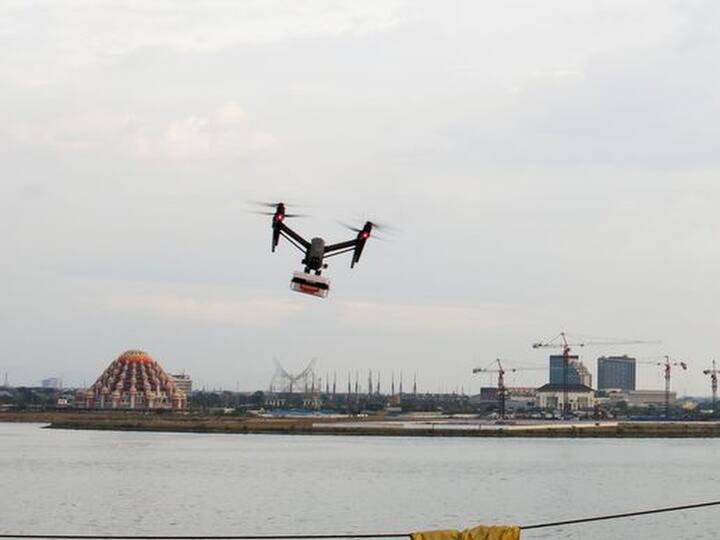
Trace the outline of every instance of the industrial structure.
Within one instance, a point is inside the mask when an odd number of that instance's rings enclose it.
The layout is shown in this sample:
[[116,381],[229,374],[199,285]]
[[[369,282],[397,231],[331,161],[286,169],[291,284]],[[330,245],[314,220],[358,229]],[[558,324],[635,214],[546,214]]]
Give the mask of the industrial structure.
[[269,388],[270,394],[291,394],[297,392],[308,393],[313,394],[322,388],[322,380],[316,375],[315,370],[316,359],[314,357],[303,370],[296,374],[290,373],[281,365],[277,359],[274,359],[275,367],[275,371],[270,383]]
[[717,374],[718,376],[719,371],[716,366],[715,360],[712,360],[712,368],[703,370],[703,375],[709,375],[711,379],[712,405],[713,414],[717,414],[717,401],[718,379]]
[[482,373],[497,373],[498,377],[498,384],[495,392],[495,396],[498,403],[498,412],[501,419],[506,418],[506,403],[508,395],[508,390],[506,386],[504,377],[506,373],[511,372],[511,373],[536,369],[543,369],[541,368],[504,368],[501,359],[496,359],[497,368],[493,369],[489,368],[473,368],[473,374]]
[[75,401],[76,407],[92,409],[166,409],[181,410],[187,408],[187,396],[177,385],[173,377],[166,373],[160,365],[146,352],[137,350],[128,350],[113,361],[90,388],[77,391]]
[[665,381],[665,403],[664,410],[665,418],[668,419],[670,415],[671,393],[671,372],[673,366],[679,367],[683,370],[687,370],[687,365],[685,362],[673,361],[670,357],[666,355],[663,362],[655,364],[662,367]]

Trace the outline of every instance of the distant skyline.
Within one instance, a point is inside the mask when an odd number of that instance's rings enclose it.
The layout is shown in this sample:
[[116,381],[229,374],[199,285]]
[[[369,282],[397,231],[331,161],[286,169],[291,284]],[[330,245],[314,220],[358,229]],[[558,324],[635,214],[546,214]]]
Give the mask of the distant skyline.
[[[449,384],[434,378],[423,381],[421,374],[414,372],[372,370],[373,392],[377,392],[378,384],[382,395],[400,391],[401,387],[406,394],[412,392],[413,383],[416,379],[418,393],[456,393],[477,394],[481,387],[497,386],[497,375],[493,372],[474,374],[467,383]],[[550,382],[549,356],[544,365],[526,365],[520,366],[505,364],[508,371],[505,377],[506,385],[511,387],[538,386]],[[316,386],[322,391],[326,388],[326,375],[332,385],[335,379],[337,392],[345,392],[349,376],[354,391],[356,379],[361,393],[367,393],[368,385],[368,368],[362,368],[344,372],[324,371],[321,363],[316,364]],[[229,379],[218,385],[208,384],[202,379],[196,379],[184,369],[170,370],[173,374],[182,373],[191,376],[194,390],[222,390],[247,392],[260,390],[267,391],[275,369],[272,361],[269,366],[267,384],[255,387],[245,387],[240,379],[233,381]],[[656,376],[663,373],[663,366],[653,365],[647,358],[644,365],[637,365],[638,370],[644,372],[643,380],[649,385],[637,387],[644,390],[664,388],[664,378]],[[572,358],[582,363],[590,371],[593,383],[591,387],[598,389],[598,380],[597,358],[584,357],[573,354]],[[25,383],[26,386],[46,386],[48,381],[62,381],[62,378],[50,377],[35,383]],[[73,386],[90,386],[101,372],[97,376]],[[299,373],[308,363],[296,365],[296,370],[290,373]],[[4,383],[8,373],[0,371],[0,384]],[[673,373],[680,376],[680,384],[685,373],[678,368]],[[484,366],[475,366],[494,369],[496,363],[492,362]],[[9,380],[9,386],[22,386],[23,384]],[[512,367],[519,367],[520,371],[512,372]],[[524,373],[522,367],[531,369]],[[673,378],[674,383],[678,383],[679,378]],[[710,394],[701,392],[697,395]]]
[[[125,349],[145,349],[170,371],[184,370],[209,387],[256,389],[268,385],[275,356],[292,371],[316,356],[323,371],[417,372],[421,388],[481,386],[472,369],[502,357],[510,365],[547,365],[547,351],[532,351],[531,343],[567,333],[663,341],[660,345],[596,348],[577,352],[596,377],[595,357],[625,353],[639,358],[666,355],[688,362],[690,369],[672,380],[678,394],[709,395],[710,383],[702,373],[718,355],[720,234],[720,109],[717,98],[720,6],[711,1],[510,1],[501,3],[376,1],[154,2],[148,5],[60,0],[30,4],[14,1],[0,3],[0,152],[1,288],[2,292],[0,374],[8,372],[11,384],[34,384],[55,375],[70,387],[91,381]],[[269,218],[248,213],[246,200],[298,201],[313,218],[296,221],[300,231],[338,241],[348,236],[336,220],[359,223],[367,217],[398,227],[388,242],[369,242],[358,266],[350,271],[347,259],[330,260],[331,295],[324,301],[290,292],[290,274],[301,267],[297,253],[287,244],[271,255]],[[662,372],[646,365],[638,368],[638,388],[663,388]],[[543,384],[547,373],[523,373],[518,385]]]

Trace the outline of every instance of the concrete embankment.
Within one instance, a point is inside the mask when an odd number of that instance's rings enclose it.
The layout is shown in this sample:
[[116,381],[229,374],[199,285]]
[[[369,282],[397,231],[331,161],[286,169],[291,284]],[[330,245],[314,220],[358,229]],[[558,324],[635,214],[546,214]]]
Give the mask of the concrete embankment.
[[344,419],[302,418],[265,418],[167,413],[163,414],[128,412],[31,412],[18,411],[14,412],[0,412],[0,422],[33,422],[47,424],[49,428],[64,429],[175,432],[333,435],[427,437],[512,437],[555,438],[697,438],[720,437],[720,422],[586,422],[567,424],[555,422],[501,425],[472,422],[455,423],[442,419],[425,420],[417,419],[412,420],[373,418]]

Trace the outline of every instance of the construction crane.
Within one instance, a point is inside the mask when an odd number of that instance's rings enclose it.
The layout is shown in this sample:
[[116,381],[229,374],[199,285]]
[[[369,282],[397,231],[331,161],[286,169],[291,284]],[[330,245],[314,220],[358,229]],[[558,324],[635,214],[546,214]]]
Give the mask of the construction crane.
[[565,332],[561,332],[556,338],[545,342],[537,342],[532,344],[532,349],[561,349],[563,361],[563,400],[562,415],[563,419],[569,418],[570,406],[568,398],[569,388],[568,376],[571,350],[574,348],[582,348],[588,346],[627,345],[634,345],[660,343],[658,340],[651,341],[641,340],[608,340],[571,342]]
[[670,413],[670,387],[672,367],[679,367],[683,370],[687,370],[687,363],[680,361],[673,361],[668,355],[664,355],[662,361],[644,361],[639,363],[644,364],[648,364],[662,367],[663,371],[663,376],[665,381],[664,400],[664,413],[665,419],[669,419]]
[[669,419],[670,403],[670,391],[671,371],[673,366],[678,366],[687,371],[687,364],[684,362],[679,362],[671,361],[670,357],[666,355],[664,361],[656,364],[663,367],[665,383],[665,418]]
[[703,374],[710,375],[711,380],[712,398],[712,405],[713,415],[717,415],[716,404],[717,400],[718,378],[717,376],[719,372],[716,368],[716,364],[715,360],[712,360],[712,369],[707,369],[703,370]]
[[473,368],[473,374],[480,373],[498,373],[498,383],[497,390],[499,414],[501,419],[506,419],[506,403],[507,389],[504,383],[504,377],[506,373],[531,370],[543,370],[545,369],[540,367],[532,368],[511,368],[505,369],[502,364],[501,359],[494,360],[497,364],[497,369],[479,368]]

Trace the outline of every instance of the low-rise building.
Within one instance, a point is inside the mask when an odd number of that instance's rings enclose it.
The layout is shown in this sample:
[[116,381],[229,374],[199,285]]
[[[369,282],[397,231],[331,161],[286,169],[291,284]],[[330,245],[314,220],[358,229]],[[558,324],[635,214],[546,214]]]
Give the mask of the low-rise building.
[[[506,409],[511,410],[525,409],[534,407],[536,402],[535,388],[529,387],[506,387]],[[492,406],[498,404],[499,399],[497,386],[492,387],[481,387],[480,393],[469,398],[469,404],[475,406]]]
[[192,381],[191,377],[183,372],[178,374],[171,374],[171,376],[174,380],[177,388],[182,391],[185,395],[189,397],[192,392]]
[[41,385],[43,388],[62,389],[63,385],[62,383],[62,379],[55,377],[50,377],[41,381]]
[[[610,405],[624,402],[631,407],[646,407],[664,405],[665,403],[666,395],[664,390],[631,390],[609,389],[604,392]],[[677,400],[677,392],[669,392],[669,402],[672,406]]]
[[[553,384],[549,383],[544,385],[536,390],[537,406],[543,409],[564,410],[565,406],[564,398],[565,394],[565,386],[562,384]],[[595,404],[594,389],[582,384],[567,384],[568,408],[573,411],[586,410],[592,409]]]

